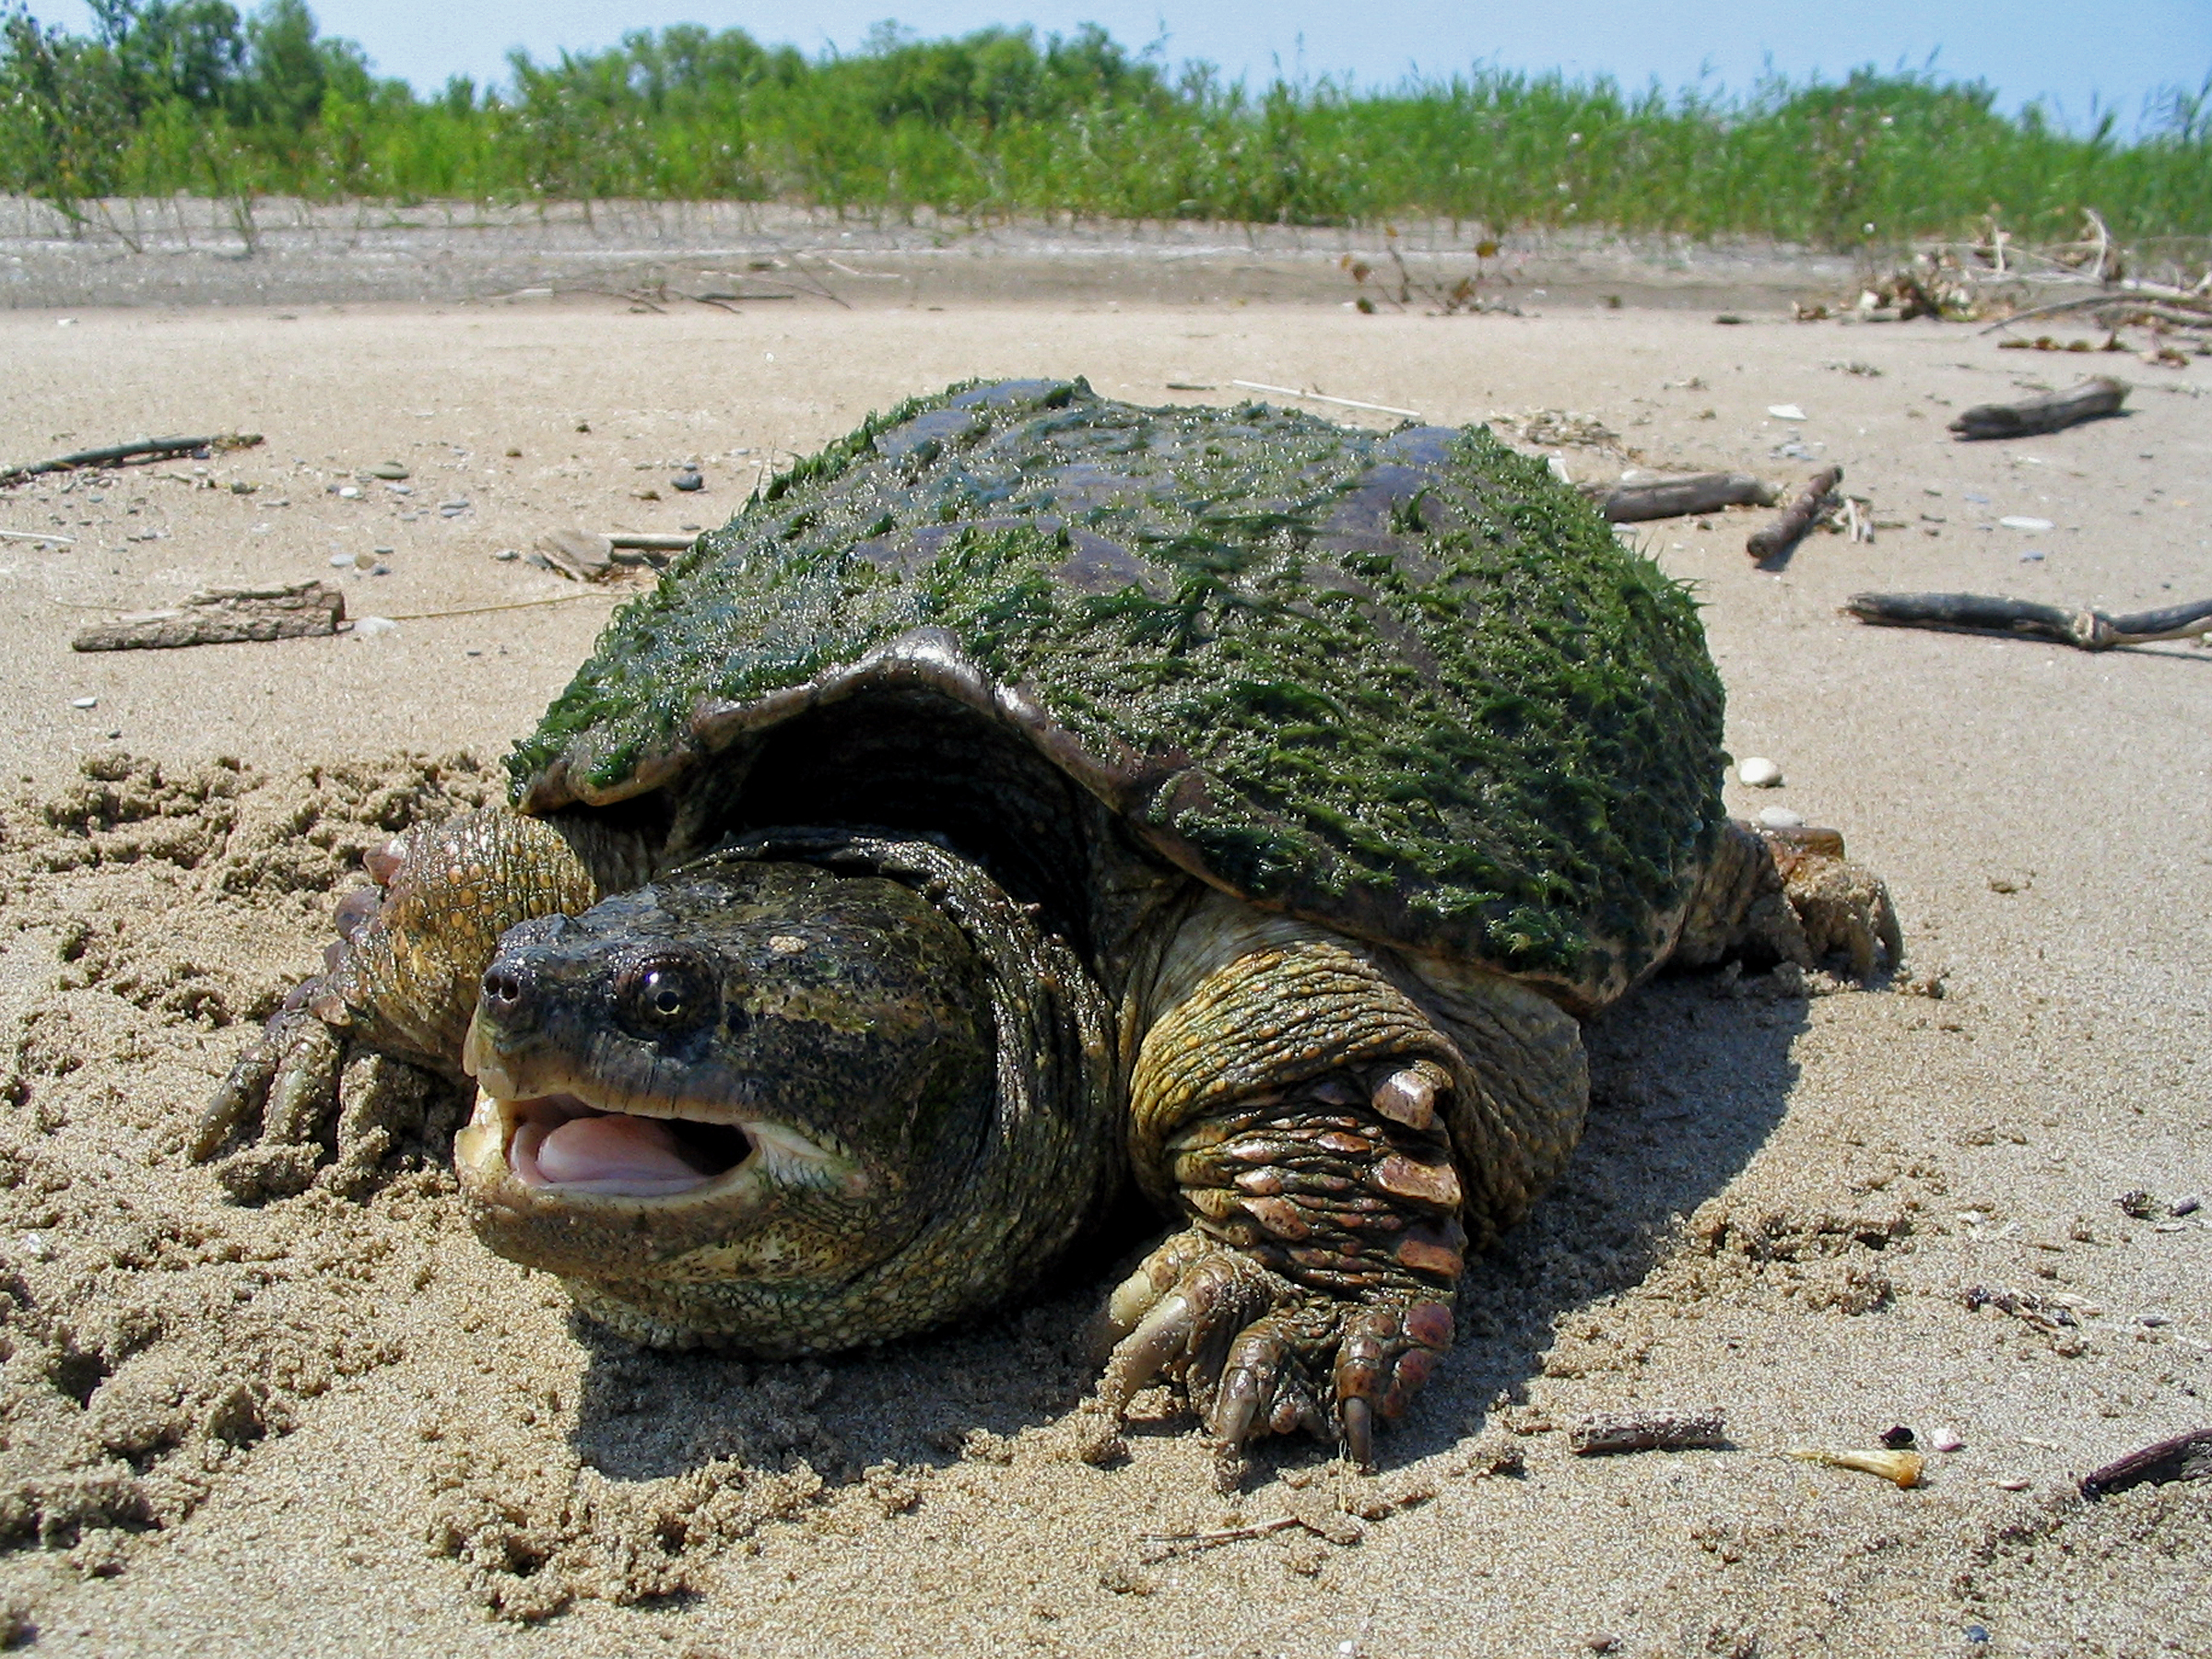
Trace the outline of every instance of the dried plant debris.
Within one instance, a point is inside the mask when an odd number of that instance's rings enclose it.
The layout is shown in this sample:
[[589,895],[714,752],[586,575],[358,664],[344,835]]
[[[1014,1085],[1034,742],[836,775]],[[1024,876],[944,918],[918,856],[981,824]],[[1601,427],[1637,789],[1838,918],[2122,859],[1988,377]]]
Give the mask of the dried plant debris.
[[343,591],[319,581],[284,586],[203,590],[191,595],[180,608],[128,615],[82,629],[72,641],[72,650],[84,653],[143,649],[171,649],[210,644],[265,641],[336,634],[346,620]]
[[2212,1480],[2212,1428],[2198,1430],[2153,1443],[2094,1470],[2080,1479],[2079,1488],[2085,1498],[2094,1500],[2143,1484],[2163,1484],[2178,1481]]
[[1570,1429],[1569,1450],[1577,1456],[1596,1456],[1644,1451],[1670,1451],[1727,1445],[1723,1416],[1717,1409],[1693,1412],[1665,1412],[1585,1415]]
[[1999,596],[1961,594],[1859,594],[1850,596],[1841,613],[1869,624],[2034,639],[2095,651],[2212,634],[2212,598],[2151,611],[2114,616],[2092,609],[2077,609]]
[[2128,392],[2126,384],[2110,376],[2091,376],[2065,389],[2041,394],[2009,404],[1981,405],[1967,408],[1947,428],[1960,441],[1998,439],[2046,433],[2120,412]]
[[1926,1460],[1917,1452],[1882,1449],[1833,1451],[1809,1447],[1792,1448],[1786,1454],[1792,1458],[1836,1468],[1873,1474],[1894,1482],[1900,1488],[1910,1488],[1919,1485]]

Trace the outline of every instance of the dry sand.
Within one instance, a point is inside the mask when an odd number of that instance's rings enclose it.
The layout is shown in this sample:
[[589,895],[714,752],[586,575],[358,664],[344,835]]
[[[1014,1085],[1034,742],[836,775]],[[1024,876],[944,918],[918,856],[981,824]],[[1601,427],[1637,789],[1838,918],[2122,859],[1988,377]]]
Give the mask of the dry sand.
[[[1858,627],[1835,607],[1860,588],[1968,589],[2127,609],[2212,594],[2212,371],[2005,352],[1965,327],[1806,325],[1578,303],[1524,317],[1359,316],[1335,305],[981,303],[947,293],[943,310],[803,302],[633,313],[617,300],[6,314],[6,459],[171,429],[264,431],[260,450],[0,493],[0,528],[71,535],[65,550],[0,542],[0,715],[13,767],[0,839],[0,1598],[42,1653],[679,1654],[1125,1652],[1134,1654],[2155,1654],[2212,1652],[2212,1484],[2147,1487],[2089,1506],[2073,1479],[2145,1441],[2212,1423],[2212,1226],[2170,1205],[2212,1187],[2212,652],[2183,644],[2111,653]],[[1730,797],[1837,825],[1891,884],[1927,995],[1671,979],[1596,1024],[1592,1128],[1567,1180],[1467,1280],[1462,1343],[1365,1482],[1288,1446],[1235,1499],[1213,1492],[1205,1450],[1156,1397],[1123,1466],[1078,1462],[1071,1419],[1088,1381],[1065,1350],[1127,1237],[1109,1241],[996,1324],[821,1365],[639,1355],[571,1323],[557,1287],[477,1247],[433,1164],[356,1205],[319,1196],[237,1209],[178,1151],[188,1124],[261,1015],[315,960],[364,845],[491,791],[498,758],[585,653],[608,601],[496,553],[560,524],[666,530],[734,512],[759,468],[917,389],[1007,373],[1082,374],[1121,398],[1230,398],[1231,379],[1309,385],[1454,422],[1543,407],[1591,413],[1651,461],[1805,474],[1783,441],[1841,463],[1889,528],[1870,547],[1816,535],[1780,575],[1748,567],[1743,513],[1650,527],[1644,543],[1700,589],[1731,696],[1730,747],[1779,759],[1787,785]],[[353,612],[404,618],[387,636],[82,657],[65,642],[92,615],[170,603],[205,582],[342,579]],[[1942,429],[1954,408],[2115,362],[2138,382],[2127,418],[2022,442],[1959,446]],[[1561,1428],[1587,1410],[1708,1405],[1724,1409],[1735,1449],[1574,1460]],[[1893,1422],[1963,1437],[1915,1490],[1779,1457],[1788,1446],[1866,1447]],[[1196,1550],[1143,1540],[1294,1516],[1309,1523]],[[382,459],[409,465],[413,494],[326,492]],[[382,549],[391,573],[334,575],[330,558]],[[704,464],[704,497],[667,489],[678,459]],[[1567,448],[1577,477],[1620,460]]]

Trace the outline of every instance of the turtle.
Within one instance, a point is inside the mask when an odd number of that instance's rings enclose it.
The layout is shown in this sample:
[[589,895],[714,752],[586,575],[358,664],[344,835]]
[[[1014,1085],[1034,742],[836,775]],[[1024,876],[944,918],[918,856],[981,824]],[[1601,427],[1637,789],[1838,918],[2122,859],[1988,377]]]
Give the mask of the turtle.
[[295,989],[221,1087],[192,1147],[243,1197],[361,1187],[424,1112],[426,1073],[474,1087],[474,1107],[451,1143],[461,1202],[491,1250],[563,1279],[582,1313],[633,1342],[774,1359],[836,1353],[985,1317],[1012,1304],[1133,1183],[1169,1226],[1089,1325],[1106,1426],[1157,1381],[1231,1453],[1267,1435],[1314,1434],[1361,1466],[1451,1347],[1464,1263],[1522,1217],[1570,1158],[1590,1093],[1580,1024],[1667,964],[1818,960],[1839,952],[1864,976],[1900,959],[1889,897],[1830,831],[1770,832],[1724,816],[1722,694],[1691,596],[1546,468],[1478,426],[1356,429],[1269,405],[1144,407],[1101,397],[1082,379],[971,382],[905,402],[775,477],[612,618],[591,656],[511,757],[507,804],[417,828],[365,860],[371,882],[343,898],[324,970]]

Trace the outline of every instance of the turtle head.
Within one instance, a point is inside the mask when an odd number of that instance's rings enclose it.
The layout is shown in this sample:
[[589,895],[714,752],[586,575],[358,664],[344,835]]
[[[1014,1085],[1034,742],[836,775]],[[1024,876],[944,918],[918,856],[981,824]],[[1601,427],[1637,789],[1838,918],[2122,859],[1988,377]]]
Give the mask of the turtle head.
[[853,1286],[877,1282],[961,1184],[993,1124],[997,1097],[992,1002],[984,966],[964,932],[913,888],[882,876],[837,874],[808,864],[735,862],[646,886],[573,916],[546,916],[509,930],[484,976],[464,1056],[480,1091],[473,1120],[456,1139],[456,1168],[477,1232],[500,1254],[562,1275],[595,1312],[611,1301],[636,1316],[610,1322],[652,1341],[711,1341],[771,1353],[850,1346]]

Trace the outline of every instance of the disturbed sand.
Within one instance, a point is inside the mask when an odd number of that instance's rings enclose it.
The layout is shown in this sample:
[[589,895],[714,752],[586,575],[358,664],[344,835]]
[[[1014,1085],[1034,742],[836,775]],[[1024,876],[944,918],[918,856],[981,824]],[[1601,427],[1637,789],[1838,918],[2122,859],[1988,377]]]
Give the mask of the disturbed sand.
[[[1527,316],[1360,316],[1336,304],[982,300],[947,291],[921,304],[629,307],[588,295],[499,303],[9,312],[0,460],[172,430],[265,432],[261,449],[0,491],[0,529],[72,536],[71,547],[0,541],[0,1592],[7,1629],[49,1653],[627,1654],[1129,1653],[1135,1654],[2155,1654],[2212,1652],[2212,1484],[2149,1487],[2086,1505],[2074,1478],[2147,1441],[2212,1424],[2212,1224],[2173,1201],[2212,1190],[2212,652],[2183,643],[2112,653],[1859,627],[1835,606],[1861,588],[1980,590],[2124,611],[2212,594],[2212,369],[2011,352],[1964,326],[1792,324],[1771,296],[1735,328],[1698,312],[1523,300]],[[1792,995],[1769,981],[1665,980],[1594,1025],[1592,1126],[1566,1182],[1467,1277],[1460,1346],[1364,1481],[1288,1445],[1230,1499],[1160,1396],[1119,1467],[1083,1464],[1073,1418],[1088,1383],[1067,1344],[1133,1234],[1108,1240],[996,1324],[821,1364],[641,1355],[571,1322],[558,1287],[479,1248],[435,1161],[418,1157],[371,1199],[232,1207],[179,1147],[213,1084],[286,987],[314,965],[364,846],[496,792],[499,758],[583,656],[610,600],[498,553],[560,525],[666,531],[727,517],[760,472],[905,394],[974,375],[1086,373],[1109,396],[1230,399],[1234,379],[1312,387],[1453,422],[1552,408],[1593,415],[1649,465],[1744,467],[1785,481],[1835,459],[1886,526],[1871,547],[1817,534],[1779,574],[1749,567],[1744,512],[1647,526],[1639,539],[1699,590],[1730,694],[1730,749],[1780,760],[1785,786],[1729,795],[1837,826],[1892,886],[1921,988]],[[396,632],[165,653],[73,655],[76,628],[215,583],[321,578]],[[1955,408],[2113,364],[2136,384],[2126,418],[2018,442],[1958,445],[1942,429]],[[1590,1410],[1722,1408],[1734,1448],[1577,1461],[1561,1430]],[[1863,1447],[1897,1423],[1960,1436],[1917,1490],[1777,1456],[1789,1446]],[[1304,1521],[1197,1548],[1147,1539]],[[1602,448],[1563,446],[1578,478],[1624,465]],[[411,468],[406,496],[357,472],[386,459]],[[668,488],[682,460],[702,464],[703,496]]]

